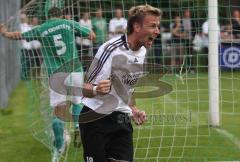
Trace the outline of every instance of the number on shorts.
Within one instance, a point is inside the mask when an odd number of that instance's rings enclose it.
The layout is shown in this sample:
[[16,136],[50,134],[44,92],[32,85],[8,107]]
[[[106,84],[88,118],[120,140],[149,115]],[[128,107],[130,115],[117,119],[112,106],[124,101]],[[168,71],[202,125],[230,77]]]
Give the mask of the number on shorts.
[[93,162],[93,158],[92,157],[88,157],[88,155],[86,158],[87,162]]

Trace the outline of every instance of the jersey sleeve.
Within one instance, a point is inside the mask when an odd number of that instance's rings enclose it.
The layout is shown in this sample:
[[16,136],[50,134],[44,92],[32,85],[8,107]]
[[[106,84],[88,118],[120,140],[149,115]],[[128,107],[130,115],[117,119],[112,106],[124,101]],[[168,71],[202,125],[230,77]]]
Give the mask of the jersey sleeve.
[[102,45],[99,49],[94,58],[88,71],[87,76],[87,81],[88,83],[97,84],[102,80],[106,80],[110,78],[111,74],[111,67],[112,59],[111,55],[107,54],[105,49],[105,45]]
[[91,31],[87,28],[82,26],[77,22],[73,21],[73,28],[75,32],[76,35],[82,37],[88,37],[90,32]]
[[22,35],[23,39],[25,39],[27,41],[39,40],[40,39],[40,35],[38,29],[38,27],[36,27],[26,32],[23,32]]

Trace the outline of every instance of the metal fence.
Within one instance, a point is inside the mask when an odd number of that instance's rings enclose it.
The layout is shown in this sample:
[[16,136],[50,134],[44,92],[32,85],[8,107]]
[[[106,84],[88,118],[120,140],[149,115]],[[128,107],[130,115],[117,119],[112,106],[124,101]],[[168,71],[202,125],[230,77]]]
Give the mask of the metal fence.
[[[7,40],[7,39],[0,36],[0,109],[6,107],[8,102],[9,97],[12,91],[16,86],[19,81],[20,67],[20,62],[17,53],[18,42],[16,41]],[[2,23],[7,24],[10,29],[13,30],[18,28],[17,17],[17,12],[15,11],[19,11],[21,1],[11,0],[5,1],[7,0],[0,0],[0,23]]]

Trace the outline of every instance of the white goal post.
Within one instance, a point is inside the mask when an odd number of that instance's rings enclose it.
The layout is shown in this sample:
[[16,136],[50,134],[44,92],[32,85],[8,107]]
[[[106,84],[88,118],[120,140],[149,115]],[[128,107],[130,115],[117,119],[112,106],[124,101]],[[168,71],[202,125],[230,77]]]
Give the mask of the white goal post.
[[220,122],[219,103],[219,55],[218,53],[219,37],[218,20],[218,1],[216,0],[208,0],[208,11],[209,39],[209,51],[208,56],[209,64],[208,68],[209,72],[208,74],[209,84],[209,108],[210,114],[209,112],[210,118],[210,122],[209,124],[214,127],[218,127]]

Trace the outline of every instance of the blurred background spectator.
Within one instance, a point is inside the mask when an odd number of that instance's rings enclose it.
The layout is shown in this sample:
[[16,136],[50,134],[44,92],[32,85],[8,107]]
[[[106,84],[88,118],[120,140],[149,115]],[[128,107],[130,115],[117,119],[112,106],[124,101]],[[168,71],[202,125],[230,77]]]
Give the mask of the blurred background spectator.
[[100,8],[96,10],[96,14],[94,18],[92,19],[92,23],[93,31],[94,31],[96,35],[96,39],[93,43],[93,55],[95,55],[96,54],[98,49],[100,46],[101,45],[107,40],[107,23],[105,19],[106,18],[103,18],[102,8],[101,10]]
[[172,45],[171,50],[171,67],[172,72],[176,70],[176,68],[180,68],[179,67],[183,62],[184,48],[182,40],[186,38],[186,33],[184,33],[183,25],[182,25],[180,16],[178,15],[177,14],[174,18],[174,22],[170,24],[170,28],[172,36],[172,42],[171,40]]
[[115,17],[110,20],[109,25],[109,39],[119,36],[124,33],[126,32],[127,25],[127,21],[123,16],[122,9],[120,8],[116,8],[115,13]]
[[187,45],[189,45],[189,42],[190,44],[193,36],[192,34],[193,30],[193,25],[191,17],[191,14],[189,10],[187,9],[185,10],[184,11],[182,21],[183,30],[185,34],[185,40],[187,41]]
[[[40,74],[40,67],[43,60],[41,52],[41,44],[38,40],[34,40],[32,41],[31,42],[33,55],[34,55],[32,59],[31,60],[31,67],[32,69],[34,65],[34,71],[36,76],[39,76]],[[31,20],[31,27],[33,28],[39,25],[39,21],[38,17],[34,16],[33,16]]]
[[[155,63],[160,65],[161,67],[164,63],[163,64],[163,59],[162,44],[162,34],[164,31],[164,27],[162,26],[158,27],[160,28],[160,33],[154,41],[154,49],[155,59]],[[159,70],[158,68],[157,70]]]
[[[83,55],[88,56],[89,54],[90,46],[91,48],[92,44],[91,40],[84,38],[77,37],[78,51],[80,51],[79,54],[80,59]],[[79,22],[81,26],[88,28],[90,30],[92,30],[92,23],[90,19],[89,18],[89,14],[88,12],[84,12],[82,16],[82,17]]]
[[[30,79],[30,74],[31,62],[31,58],[33,54],[32,51],[32,46],[31,42],[27,42],[26,40],[21,40],[22,45],[21,52],[21,78],[22,80],[26,80]],[[22,32],[26,32],[32,29],[31,25],[29,24],[29,20],[28,16],[24,13],[23,12],[20,16],[20,31]]]
[[208,54],[208,46],[209,42],[208,37],[208,20],[206,20],[202,25],[202,42],[203,52],[204,54]]
[[[203,54],[202,55],[203,57],[202,62],[203,60],[202,64],[204,69],[207,70],[208,66],[208,55],[209,51],[208,49],[209,45],[209,41],[208,34],[209,33],[208,20],[206,20],[202,25],[202,48],[203,46],[202,52]],[[220,40],[220,26],[218,25],[215,30],[217,30],[219,32],[218,37],[219,35],[219,40]],[[220,43],[220,41],[218,42]]]
[[228,24],[222,27],[221,36],[221,41],[233,41],[234,37],[232,29],[232,26],[229,22]]
[[192,49],[193,43],[193,37],[195,33],[194,32],[194,25],[193,21],[191,17],[191,13],[187,8],[185,11],[184,9],[182,21],[183,31],[185,34],[185,35],[183,39],[184,43],[184,48],[185,62],[186,66],[192,70],[193,70],[192,63],[193,54]]
[[233,16],[231,20],[232,20],[232,26],[233,34],[236,39],[240,39],[240,11],[236,9],[233,11]]

